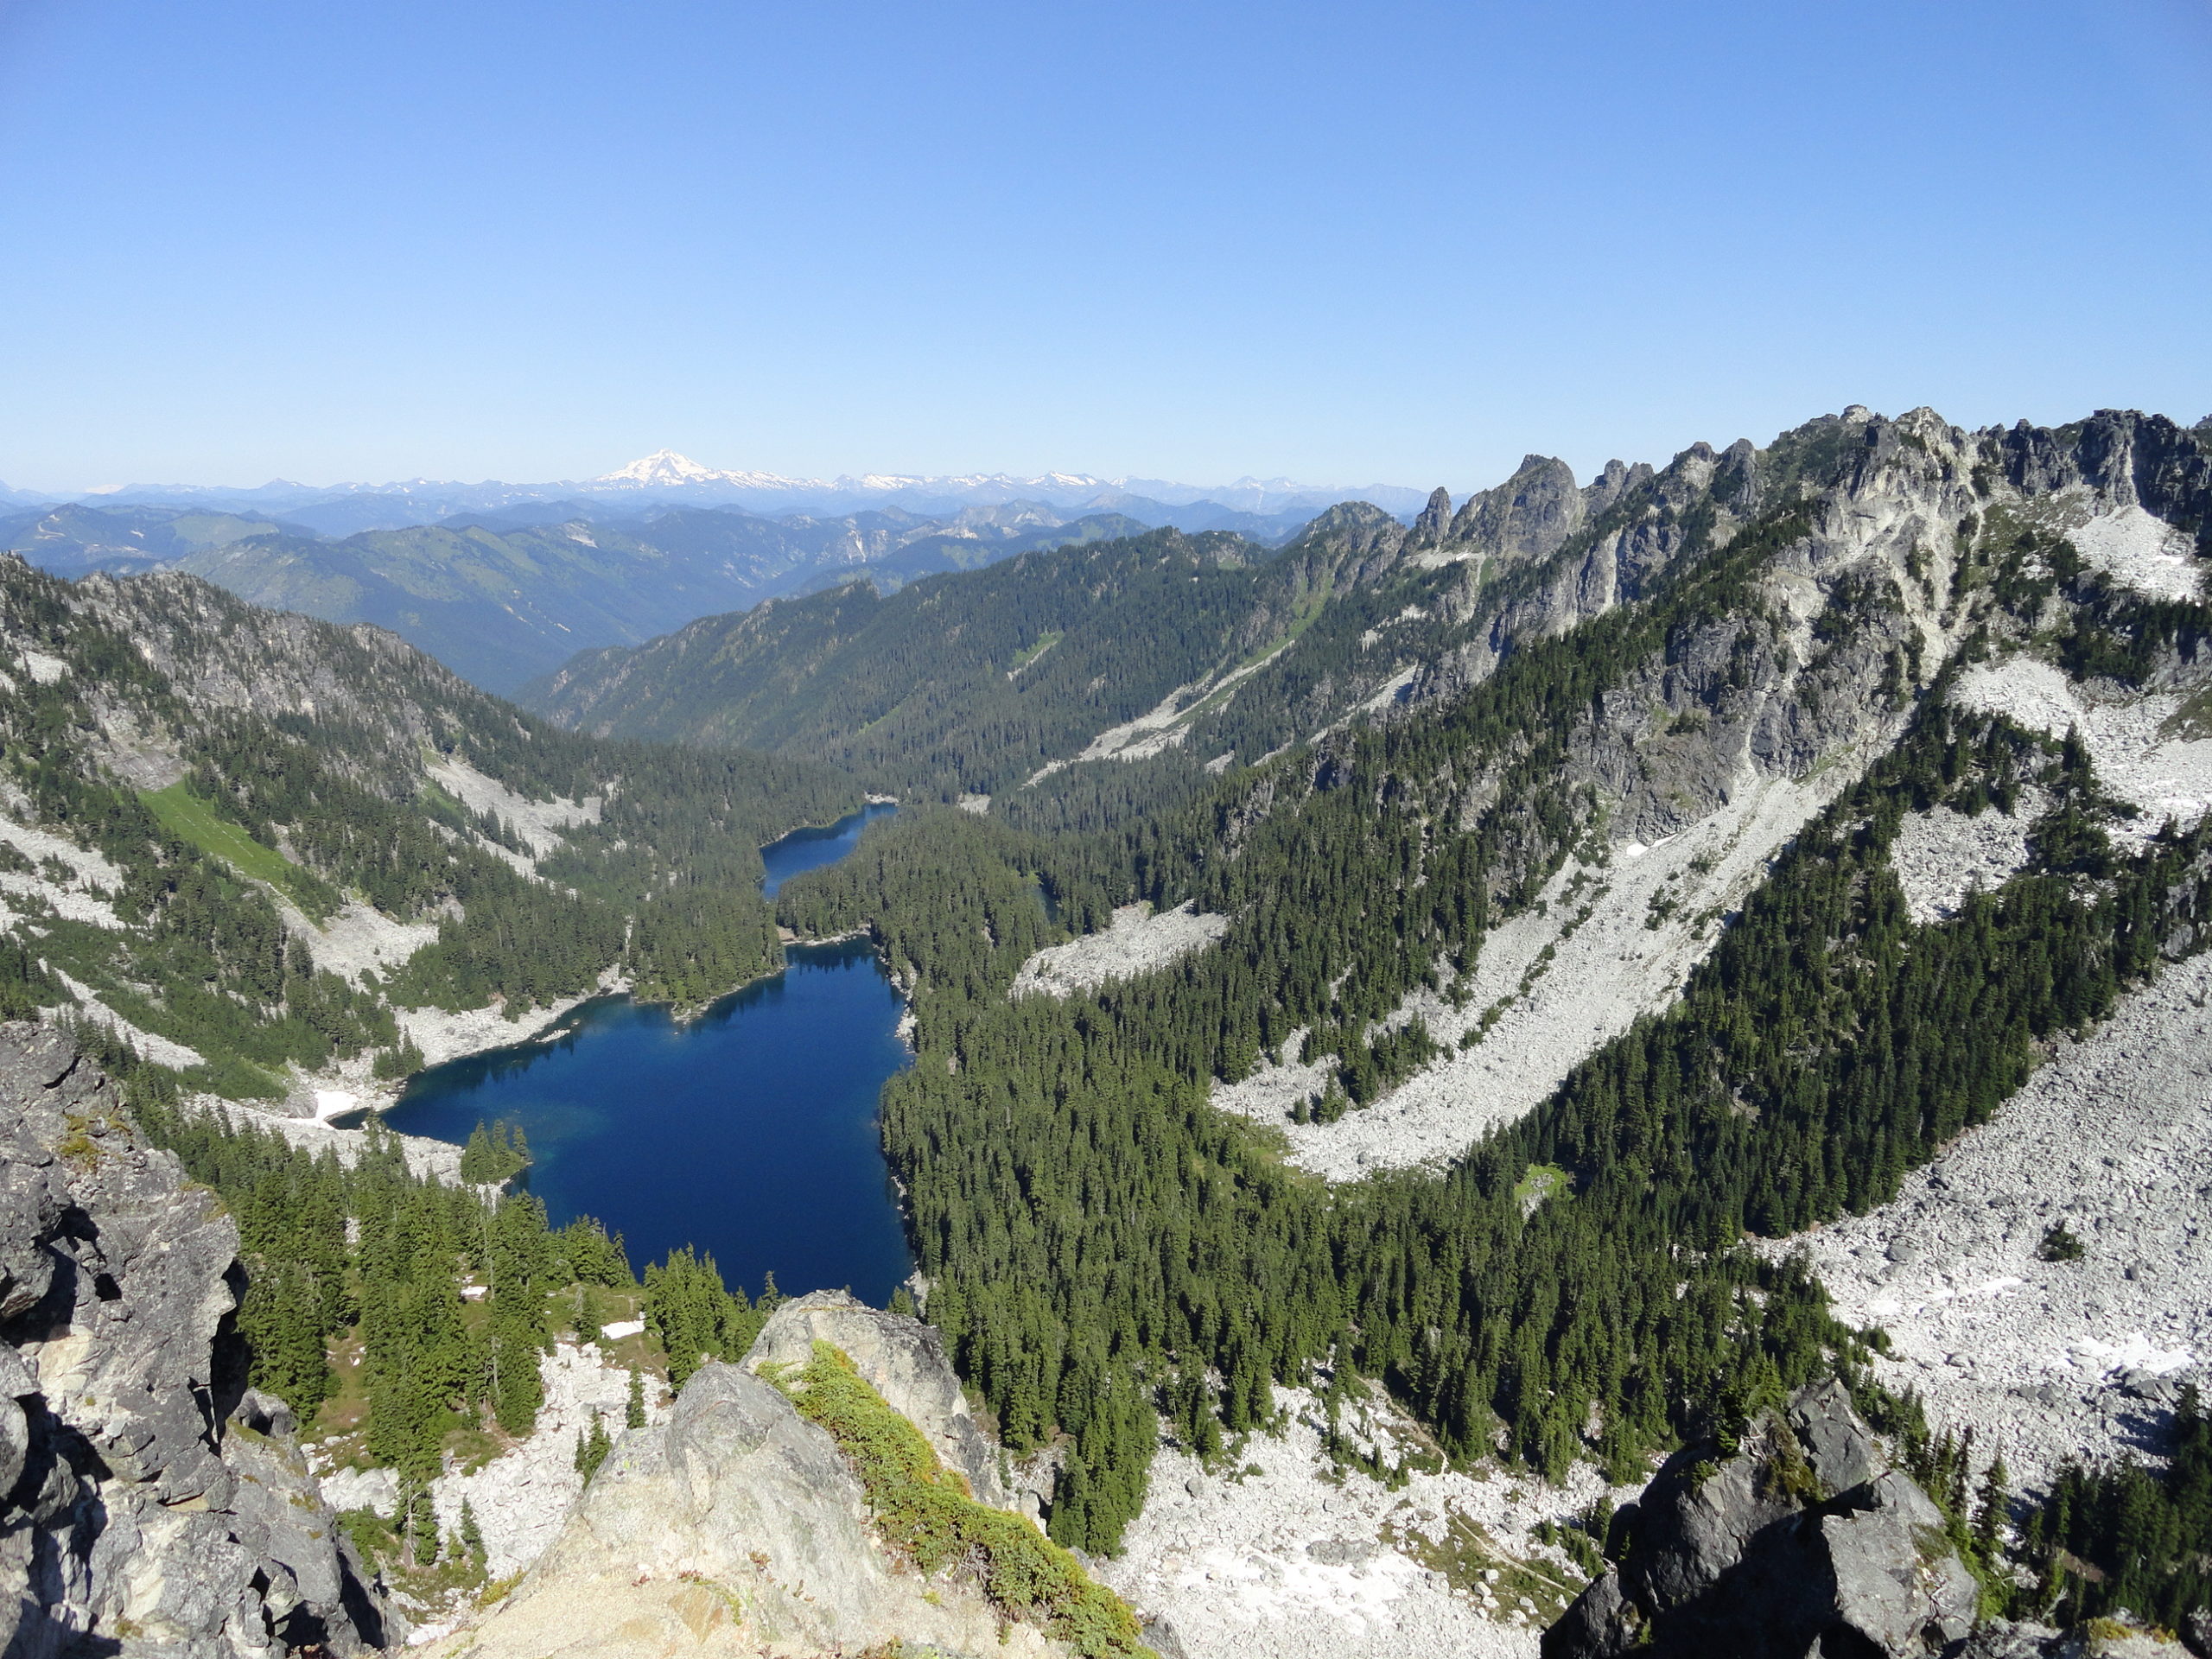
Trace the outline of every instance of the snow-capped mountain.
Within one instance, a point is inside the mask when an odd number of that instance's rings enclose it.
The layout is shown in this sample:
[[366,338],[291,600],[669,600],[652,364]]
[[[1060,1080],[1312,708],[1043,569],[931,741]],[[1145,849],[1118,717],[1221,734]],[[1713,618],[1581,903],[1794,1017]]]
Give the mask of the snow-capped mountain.
[[[1345,499],[1363,499],[1401,516],[1417,511],[1427,493],[1400,486],[1333,486],[1248,478],[1212,486],[1058,471],[1028,476],[999,473],[934,475],[869,473],[822,479],[712,467],[664,448],[597,477],[537,484],[470,483],[420,479],[378,484],[352,482],[318,486],[280,480],[253,488],[198,485],[137,485],[97,493],[101,505],[187,506],[197,511],[274,512],[327,534],[429,522],[451,513],[493,512],[541,501],[595,501],[651,515],[666,508],[734,506],[760,513],[838,516],[861,511],[895,509],[945,518],[968,509],[1041,502],[1063,513],[1193,507],[1276,517],[1306,517]],[[27,505],[69,499],[19,491],[0,494],[0,504]]]
[[1401,486],[1370,485],[1354,489],[1245,477],[1229,486],[1201,486],[1151,479],[1117,478],[1059,471],[1027,476],[1001,473],[938,475],[890,474],[842,474],[833,480],[798,479],[765,472],[716,469],[664,448],[596,479],[551,487],[582,493],[652,491],[693,500],[726,501],[759,510],[843,512],[893,505],[920,512],[954,512],[967,506],[1042,500],[1059,508],[1112,508],[1133,499],[1180,506],[1205,500],[1249,512],[1313,512],[1353,495],[1400,513],[1414,510],[1426,497],[1422,492]]
[[803,489],[815,486],[812,481],[795,480],[772,474],[723,470],[709,467],[665,447],[607,474],[585,481],[580,487],[594,486],[614,489],[727,486],[752,489]]

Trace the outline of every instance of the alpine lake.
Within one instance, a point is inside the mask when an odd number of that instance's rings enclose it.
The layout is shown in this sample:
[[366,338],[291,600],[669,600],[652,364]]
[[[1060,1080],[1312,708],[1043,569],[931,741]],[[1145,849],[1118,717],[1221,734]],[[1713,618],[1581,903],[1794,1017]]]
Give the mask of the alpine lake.
[[[686,1245],[715,1257],[726,1281],[756,1295],[769,1273],[785,1294],[843,1287],[879,1307],[913,1268],[876,1128],[879,1090],[911,1057],[895,1033],[903,1005],[868,943],[787,946],[784,972],[747,986],[680,1023],[669,1007],[611,995],[585,1002],[528,1041],[431,1067],[412,1079],[385,1121],[404,1133],[462,1143],[477,1123],[502,1119],[522,1127],[535,1161],[524,1179],[556,1226],[590,1215],[622,1236],[634,1269]],[[798,873],[836,861],[853,849],[866,823],[896,809],[874,804],[826,829],[799,830],[762,849],[768,895]]]

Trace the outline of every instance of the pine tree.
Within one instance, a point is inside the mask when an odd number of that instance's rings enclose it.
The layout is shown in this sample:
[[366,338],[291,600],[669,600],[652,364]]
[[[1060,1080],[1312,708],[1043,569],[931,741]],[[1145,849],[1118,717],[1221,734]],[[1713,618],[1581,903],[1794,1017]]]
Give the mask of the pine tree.
[[2003,1534],[2009,1511],[2008,1473],[2001,1452],[1993,1460],[1978,1491],[1973,1534],[1977,1554],[1985,1564],[1993,1567],[1999,1561]]
[[588,1484],[611,1452],[612,1442],[600,1414],[594,1410],[588,1432],[580,1430],[573,1461],[574,1466]]
[[639,1368],[632,1366],[629,1372],[627,1397],[625,1419],[626,1428],[635,1429],[646,1427],[646,1413],[642,1376]]

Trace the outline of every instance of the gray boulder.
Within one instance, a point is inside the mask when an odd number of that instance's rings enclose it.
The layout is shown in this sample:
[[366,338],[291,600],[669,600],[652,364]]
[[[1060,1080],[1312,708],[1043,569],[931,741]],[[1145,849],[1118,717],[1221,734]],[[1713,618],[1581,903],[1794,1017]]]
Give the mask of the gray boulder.
[[1839,1384],[1801,1391],[1783,1411],[1765,1413],[1751,1425],[1732,1456],[1704,1446],[1673,1459],[1624,1518],[1630,1541],[1625,1558],[1590,1586],[1541,1640],[1544,1659],[1608,1659],[1633,1650],[1656,1659],[1725,1654],[1746,1659],[1808,1659],[1808,1656],[1906,1656],[1940,1653],[1970,1633],[1978,1597],[1974,1579],[1943,1535],[1942,1512],[1905,1474],[1889,1466],[1872,1433],[1857,1416]]
[[0,1649],[12,1659],[92,1653],[173,1659],[278,1654],[313,1643],[341,1656],[382,1647],[400,1634],[345,1544],[292,1437],[289,1411],[245,1387],[245,1354],[230,1323],[245,1280],[235,1225],[204,1192],[186,1188],[174,1158],[145,1147],[122,1112],[112,1083],[59,1034],[18,1023],[0,1027]]

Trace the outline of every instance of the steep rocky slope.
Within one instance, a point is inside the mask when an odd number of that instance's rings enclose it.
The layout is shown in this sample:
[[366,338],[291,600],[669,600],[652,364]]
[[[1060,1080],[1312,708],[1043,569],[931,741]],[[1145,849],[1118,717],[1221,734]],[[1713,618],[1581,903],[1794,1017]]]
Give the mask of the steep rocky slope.
[[[1691,449],[1659,474],[1611,474],[1580,493],[1555,464],[1536,461],[1446,521],[1439,510],[1404,534],[1419,563],[1472,566],[1468,594],[1488,626],[1418,668],[1386,716],[1408,721],[1488,678],[1506,657],[1641,595],[1682,549],[1685,527],[1703,518],[1723,558],[1738,526],[1785,499],[1822,448],[1848,459],[1840,482],[1819,493],[1726,611],[1697,619],[1604,690],[1569,746],[1567,780],[1589,789],[1602,829],[1558,863],[1536,900],[1491,931],[1459,993],[1417,992],[1385,1024],[1421,1018],[1447,1057],[1363,1111],[1326,1125],[1285,1123],[1295,1161],[1336,1179],[1447,1156],[1539,1104],[1586,1053],[1671,1001],[1781,847],[1898,738],[1927,688],[1970,637],[1999,658],[1960,677],[1953,700],[2055,735],[2081,730],[2104,782],[2136,815],[2114,832],[2139,842],[2170,818],[2186,827],[2212,802],[2212,746],[2182,734],[2183,705],[2212,664],[2188,636],[2138,684],[2075,677],[2054,663],[2074,623],[2046,598],[2028,611],[1991,575],[2036,531],[2113,549],[2093,564],[2119,606],[2172,604],[2202,579],[2192,540],[2207,521],[2210,462],[2197,439],[2155,419],[2105,415],[2069,433],[1966,433],[1922,410],[1890,423],[1854,410],[1768,451]],[[1925,915],[1955,906],[1972,879],[1992,889],[2026,860],[2028,810],[1998,829],[1986,819],[1972,836],[1946,832],[1950,815],[1920,814],[1897,859]],[[1217,1103],[1279,1124],[1322,1087],[1331,1066],[1309,1058],[1216,1090]],[[1470,819],[1492,807],[1480,778],[1459,810]],[[2012,579],[2050,583],[2042,566]]]
[[[98,1024],[123,1046],[199,1090],[314,1109],[315,1090],[364,1097],[423,1060],[511,1039],[513,1018],[626,980],[676,999],[717,995],[778,961],[755,847],[801,823],[825,821],[858,804],[858,790],[819,769],[758,756],[686,757],[581,740],[537,722],[465,683],[391,634],[262,610],[174,571],[63,583],[0,556],[0,896],[8,1012],[41,1007]],[[636,947],[654,938],[671,976],[640,970]]]
[[90,1653],[130,1656],[276,1656],[314,1644],[343,1655],[383,1647],[403,1636],[342,1537],[293,1438],[289,1410],[245,1387],[245,1357],[231,1320],[244,1284],[237,1229],[204,1192],[181,1185],[175,1160],[145,1147],[120,1113],[113,1084],[55,1034],[16,1023],[0,1028],[0,1648],[29,1659]]
[[[1538,467],[1468,518],[1495,546],[1455,541],[1448,499],[1409,528],[1325,524],[1375,584],[1332,597],[1287,651],[1197,722],[1260,721],[1281,675],[1354,662],[1330,615],[1369,604],[1365,651],[1398,690],[1370,711],[1206,783],[1185,808],[1129,813],[1106,847],[1013,846],[1091,925],[1096,976],[1064,945],[1010,962],[957,949],[939,890],[929,938],[889,887],[845,910],[916,964],[920,1063],[888,1093],[886,1121],[932,1278],[959,1293],[947,1321],[995,1409],[1053,1395],[1055,1341],[1121,1318],[1183,1367],[1195,1351],[1244,1423],[1264,1422],[1249,1345],[1274,1344],[1280,1382],[1328,1361],[1325,1322],[1357,1320],[1351,1340],[1453,1452],[1563,1469],[1618,1453],[1642,1394],[1656,1424],[1636,1455],[1694,1433],[1711,1377],[1765,1341],[1790,1382],[1851,1358],[1848,1335],[1755,1338],[1763,1314],[1809,1332],[1825,1317],[1814,1287],[1767,1279],[1677,1380],[1660,1354],[1724,1241],[1872,1210],[1970,1123],[2002,1137],[2011,1092],[2107,1014],[2113,988],[2151,982],[2143,1016],[2183,1039],[2180,1004],[2204,917],[2203,697],[2212,664],[2201,547],[2212,494],[2206,435],[2120,413],[2055,430],[1963,432],[1923,411],[1893,421],[1853,410],[1756,448],[1702,449],[1572,506]],[[2156,1214],[2190,1184],[2190,1069],[2173,1042],[2126,1074],[2152,1163],[2079,1182],[2081,1201],[2158,1222],[2110,1231],[2097,1279],[2182,1274],[2090,1340],[2195,1351],[2189,1242]],[[1135,1528],[1160,1573],[1220,1571],[1217,1609],[1307,1593],[1286,1516],[1215,1564],[1151,1532],[1152,1516],[1189,1508],[1155,1485]],[[1346,1185],[1321,1206],[1217,1120],[1178,1118],[1185,1087],[1261,1121],[1301,1166]],[[2033,1380],[2114,1400],[2136,1450],[2154,1450],[2167,1413],[2122,1369]],[[1137,902],[1225,929],[1185,951],[1133,952]],[[1986,1332],[1929,1310],[1893,1346],[1935,1366]],[[1992,1371],[1989,1413],[2020,1384],[2038,1319]],[[1192,1619],[1194,1652],[1235,1650],[1227,1616]],[[1978,1189],[1940,1222],[1965,1241],[1972,1215],[2003,1186]],[[1117,759],[1066,767],[1034,788],[1114,772]],[[2067,1012],[2034,1006],[2037,983],[2065,984]],[[1358,1177],[1427,1162],[1441,1176]]]

